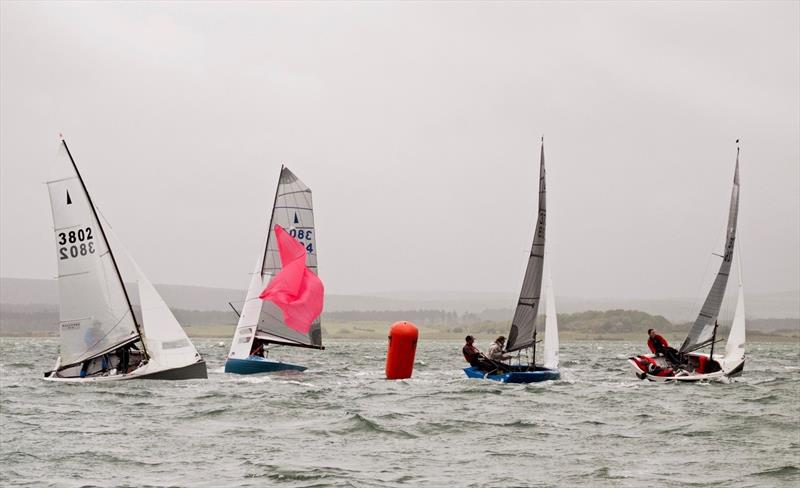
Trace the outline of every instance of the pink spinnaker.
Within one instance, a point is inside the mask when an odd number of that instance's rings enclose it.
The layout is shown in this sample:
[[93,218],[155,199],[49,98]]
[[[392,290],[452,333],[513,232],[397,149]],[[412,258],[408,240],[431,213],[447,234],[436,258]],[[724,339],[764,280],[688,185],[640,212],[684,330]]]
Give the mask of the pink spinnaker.
[[284,315],[284,322],[291,328],[303,334],[308,333],[314,320],[321,314],[323,307],[324,287],[320,278],[306,267],[306,250],[302,243],[291,236],[279,225],[275,225],[274,230],[278,245],[282,265],[282,269],[274,276],[259,297],[263,300],[270,300],[282,310]]

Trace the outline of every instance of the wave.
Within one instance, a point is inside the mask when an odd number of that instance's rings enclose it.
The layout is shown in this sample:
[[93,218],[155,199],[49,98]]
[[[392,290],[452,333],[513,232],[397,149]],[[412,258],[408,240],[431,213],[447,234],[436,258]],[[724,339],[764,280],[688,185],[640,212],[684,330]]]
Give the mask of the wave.
[[343,427],[330,430],[328,432],[340,435],[364,433],[376,433],[394,437],[409,439],[415,439],[417,436],[406,431],[398,429],[394,430],[381,425],[376,421],[372,420],[357,413],[354,413],[349,415],[344,423]]
[[795,479],[800,476],[800,470],[797,466],[789,465],[782,466],[757,472],[751,474],[751,476],[765,477],[772,478],[788,478]]

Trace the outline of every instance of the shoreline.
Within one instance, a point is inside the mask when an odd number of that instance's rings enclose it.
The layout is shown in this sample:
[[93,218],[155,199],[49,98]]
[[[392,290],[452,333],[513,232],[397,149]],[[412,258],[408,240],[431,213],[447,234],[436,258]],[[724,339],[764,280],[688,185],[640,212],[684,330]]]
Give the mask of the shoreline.
[[[620,341],[635,342],[639,341],[643,343],[647,340],[640,334],[605,334],[599,335],[575,333],[562,333],[558,334],[560,342],[609,342]],[[748,333],[747,338],[747,343],[800,343],[800,332],[792,335]],[[347,342],[371,340],[387,341],[388,333],[388,326],[386,332],[381,334],[377,332],[365,334],[323,334],[324,340]],[[431,341],[463,341],[464,335],[469,332],[456,334],[448,332],[420,330],[420,340]],[[34,339],[39,338],[58,339],[58,334],[50,333],[10,334],[0,333],[0,339]],[[190,326],[187,331],[188,335],[191,339],[213,339],[223,341],[231,340],[232,334],[208,333],[192,333]],[[496,335],[502,335],[476,332],[472,333],[478,342],[484,341],[489,342],[493,340]]]

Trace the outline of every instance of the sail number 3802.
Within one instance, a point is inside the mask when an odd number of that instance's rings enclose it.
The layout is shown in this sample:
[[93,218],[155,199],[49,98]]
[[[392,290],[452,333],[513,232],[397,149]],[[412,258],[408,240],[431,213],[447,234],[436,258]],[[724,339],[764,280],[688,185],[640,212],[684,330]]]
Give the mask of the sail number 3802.
[[63,260],[95,253],[92,230],[89,226],[84,229],[80,229],[76,231],[62,232],[58,233],[59,259]]

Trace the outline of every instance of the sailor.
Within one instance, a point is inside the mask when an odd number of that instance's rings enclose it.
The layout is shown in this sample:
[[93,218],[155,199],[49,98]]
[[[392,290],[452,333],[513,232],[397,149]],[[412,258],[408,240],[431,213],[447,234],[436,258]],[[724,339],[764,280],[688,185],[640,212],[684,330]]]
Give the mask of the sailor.
[[465,337],[465,344],[462,349],[462,353],[465,359],[471,366],[476,367],[480,367],[480,361],[483,357],[483,355],[477,348],[474,344],[474,337],[470,335]]
[[665,338],[657,333],[655,329],[648,329],[648,336],[647,345],[651,352],[657,356],[665,356],[671,363],[676,364],[680,363],[680,355],[678,351],[670,346]]
[[506,338],[503,336],[499,336],[491,345],[488,350],[488,356],[490,360],[497,361],[503,361],[511,358],[512,356],[506,354],[505,347]]
[[126,345],[121,348],[117,350],[119,361],[117,369],[121,374],[127,374],[130,360],[130,345]]
[[266,353],[264,347],[265,342],[257,339],[254,342],[253,347],[250,353],[251,356],[255,356],[266,357]]
[[482,371],[489,372],[497,371],[502,369],[502,365],[497,364],[487,358],[484,354],[480,352],[474,344],[474,337],[470,335],[465,337],[465,344],[462,349],[462,353],[466,361],[472,366]]

